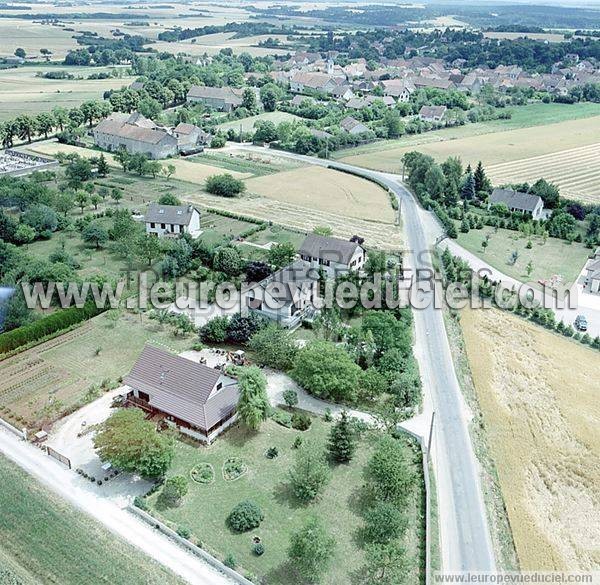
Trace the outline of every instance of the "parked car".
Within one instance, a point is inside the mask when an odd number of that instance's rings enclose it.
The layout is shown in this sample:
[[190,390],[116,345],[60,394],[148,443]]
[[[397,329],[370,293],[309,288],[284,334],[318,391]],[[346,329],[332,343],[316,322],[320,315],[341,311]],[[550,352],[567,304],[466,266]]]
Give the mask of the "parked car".
[[576,318],[574,322],[575,328],[580,331],[584,332],[587,331],[588,326],[586,317],[581,314],[576,317]]

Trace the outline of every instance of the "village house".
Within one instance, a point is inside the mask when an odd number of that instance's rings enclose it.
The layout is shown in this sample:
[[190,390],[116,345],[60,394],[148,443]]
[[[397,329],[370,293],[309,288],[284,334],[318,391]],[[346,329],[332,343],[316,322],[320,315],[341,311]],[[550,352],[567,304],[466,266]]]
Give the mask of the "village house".
[[304,240],[299,250],[300,258],[314,268],[322,267],[329,276],[334,276],[347,273],[350,271],[358,271],[363,268],[366,258],[366,253],[364,248],[358,242],[347,241],[336,238],[313,234],[309,234]]
[[516,211],[530,215],[533,219],[538,220],[543,218],[543,212],[544,208],[542,199],[536,195],[516,191],[509,189],[495,188],[490,197],[488,207],[497,204],[505,204],[511,212]]
[[109,151],[115,151],[123,147],[131,154],[144,154],[153,159],[161,159],[176,155],[178,151],[178,140],[168,129],[160,127],[137,112],[130,114],[114,113],[99,122],[92,132],[95,144],[99,147]]
[[178,151],[183,154],[191,153],[196,151],[206,144],[210,143],[212,136],[198,127],[192,124],[180,123],[172,130],[177,139]]
[[122,381],[131,389],[126,396],[125,407],[139,407],[152,415],[154,420],[161,419],[182,433],[204,443],[211,443],[218,435],[235,422],[237,417],[236,410],[239,397],[239,389],[236,381],[217,370],[150,345],[146,345],[131,371]]
[[395,98],[400,102],[408,102],[411,96],[416,89],[414,84],[409,79],[394,79],[390,80],[381,81],[380,85],[383,89],[384,96]]
[[600,294],[600,246],[595,251],[594,256],[587,263],[585,267],[584,286],[584,291],[595,294]]
[[447,108],[446,106],[422,106],[419,112],[419,117],[422,121],[431,122],[441,122],[446,114]]
[[187,233],[196,238],[201,233],[200,226],[200,213],[197,208],[190,205],[163,205],[156,203],[151,203],[148,208],[144,218],[146,229],[146,233],[158,236],[176,236]]
[[189,90],[186,97],[187,103],[200,103],[219,111],[229,112],[240,106],[241,107],[244,89],[228,87],[216,87],[200,86],[192,85]]
[[302,93],[308,90],[317,91],[325,93],[329,93],[340,84],[339,83],[344,81],[344,78],[335,78],[325,73],[297,71],[290,79],[290,91],[293,93]]
[[369,132],[369,128],[354,118],[349,116],[340,121],[340,127],[345,131],[352,135],[356,135],[364,133]]

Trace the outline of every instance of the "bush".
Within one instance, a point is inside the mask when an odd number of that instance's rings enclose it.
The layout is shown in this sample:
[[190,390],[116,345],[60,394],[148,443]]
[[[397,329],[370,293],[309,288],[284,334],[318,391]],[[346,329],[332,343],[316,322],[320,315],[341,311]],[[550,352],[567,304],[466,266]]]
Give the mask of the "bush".
[[287,428],[292,428],[292,416],[288,413],[281,410],[275,410],[272,415],[272,420],[277,423]]
[[364,529],[364,535],[367,540],[374,543],[383,544],[399,538],[405,530],[407,525],[407,518],[395,505],[389,502],[377,502],[375,506],[368,510],[365,516],[366,525]]
[[265,548],[261,541],[256,543],[254,543],[252,549],[253,553],[257,556],[261,556],[265,553]]
[[160,502],[164,505],[170,507],[176,507],[181,503],[181,499],[187,494],[188,488],[187,480],[182,476],[174,476],[166,480],[164,484],[163,489],[159,497]]
[[219,175],[214,175],[207,178],[205,185],[207,191],[212,194],[224,197],[234,197],[244,192],[245,188],[244,182],[227,173]]
[[213,318],[200,328],[199,334],[203,341],[214,343],[222,343],[226,340],[229,321],[229,316],[218,316]]
[[264,518],[264,514],[258,505],[248,499],[238,504],[232,511],[228,517],[227,521],[230,528],[237,532],[244,532],[258,527]]
[[297,430],[304,431],[308,430],[310,428],[312,421],[308,414],[304,413],[295,412],[292,417],[291,422],[293,428]]
[[303,437],[301,436],[296,436],[292,445],[293,450],[294,449],[298,449],[302,446],[303,442]]
[[179,536],[187,540],[189,540],[191,536],[191,532],[189,528],[183,526],[179,526],[176,531]]
[[235,569],[237,563],[235,557],[230,552],[224,560],[224,565],[232,569]]
[[[297,351],[294,341],[289,332],[274,324],[269,324],[268,326],[254,334],[249,341],[249,347],[256,355],[256,363],[259,365],[269,366],[279,370],[285,371],[291,368]],[[286,395],[289,390],[284,393],[284,400]]]
[[277,447],[270,447],[266,452],[266,457],[270,459],[273,459],[279,456],[279,452]]

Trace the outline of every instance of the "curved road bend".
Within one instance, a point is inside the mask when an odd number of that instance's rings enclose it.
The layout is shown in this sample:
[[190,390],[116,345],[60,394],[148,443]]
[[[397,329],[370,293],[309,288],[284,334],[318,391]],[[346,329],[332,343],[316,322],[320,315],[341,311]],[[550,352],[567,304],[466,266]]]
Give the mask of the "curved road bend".
[[[494,571],[496,566],[480,481],[480,468],[475,456],[468,431],[469,415],[457,380],[441,310],[435,310],[432,302],[426,309],[414,311],[417,355],[424,384],[425,419],[429,422],[432,410],[436,412],[432,446],[432,457],[436,475],[443,571]],[[395,193],[400,203],[409,251],[409,262],[412,269],[432,270],[430,246],[425,235],[416,200],[395,176],[351,165],[277,151],[277,155],[293,158],[312,164],[347,170],[364,177],[378,179]],[[231,147],[265,153],[263,148],[238,145]],[[427,436],[427,425],[419,431]]]

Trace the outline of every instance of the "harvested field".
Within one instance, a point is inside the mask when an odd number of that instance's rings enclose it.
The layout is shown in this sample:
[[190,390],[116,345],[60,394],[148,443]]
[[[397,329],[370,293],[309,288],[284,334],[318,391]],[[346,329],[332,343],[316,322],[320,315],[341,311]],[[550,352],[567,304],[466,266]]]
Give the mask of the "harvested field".
[[600,199],[600,143],[590,145],[539,156],[489,166],[486,170],[493,181],[498,184],[510,182],[532,182],[542,177],[558,185],[563,196],[591,203],[598,203]]
[[525,38],[534,40],[547,41],[552,43],[561,42],[565,40],[564,34],[556,33],[533,33],[529,32],[525,33],[521,32],[504,32],[488,31],[483,33],[484,37],[492,39],[502,39],[511,40]]
[[395,219],[395,213],[391,206],[388,194],[376,184],[358,177],[322,167],[313,166],[262,177],[254,178],[246,181],[248,191],[270,199],[302,206],[324,212],[392,224]]
[[416,150],[428,154],[440,162],[450,156],[459,156],[465,164],[481,160],[487,166],[538,156],[597,143],[600,130],[600,104],[582,104],[582,108],[560,108],[566,104],[536,104],[513,109],[512,120],[497,120],[424,133],[420,135],[403,137],[399,140],[386,143],[375,143],[349,151],[336,153],[336,157],[348,163],[389,172],[399,172],[402,167],[401,158],[407,151]]
[[305,233],[309,232],[317,226],[328,226],[332,228],[334,236],[347,239],[357,234],[365,238],[367,246],[393,250],[402,249],[402,240],[400,228],[390,223],[385,224],[342,216],[338,214],[319,211],[315,209],[278,201],[261,197],[244,197],[233,199],[226,199],[199,192],[185,197],[187,201],[203,206],[237,213],[267,222],[271,221],[282,226]]
[[495,462],[521,567],[525,570],[589,570],[600,566],[600,404],[598,400],[600,361],[598,353],[505,312],[494,310],[463,311],[461,321],[469,360],[488,439]]
[[[222,168],[203,164],[197,164],[190,160],[178,159],[169,159],[161,161],[163,165],[172,164],[175,166],[176,170],[174,177],[183,181],[195,183],[203,183],[210,176],[216,174],[221,174],[224,172]],[[99,156],[100,151],[76,146],[61,144],[55,141],[49,141],[32,144],[26,148],[35,153],[54,155],[60,152],[71,153],[75,153],[85,157],[90,157]],[[111,166],[120,168],[120,166],[111,154],[105,153],[105,157]],[[234,171],[225,171],[237,178],[245,178],[253,175],[250,173],[242,173]]]

